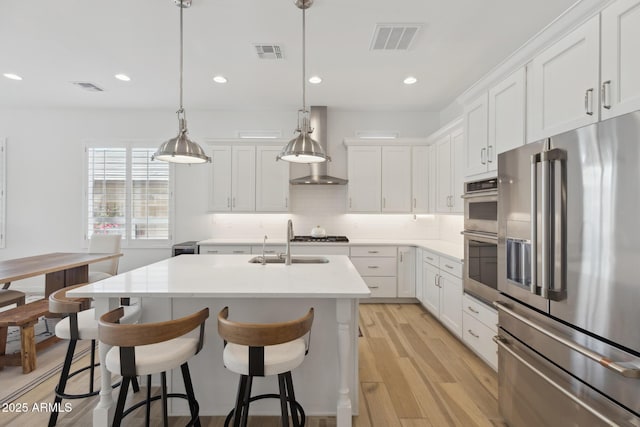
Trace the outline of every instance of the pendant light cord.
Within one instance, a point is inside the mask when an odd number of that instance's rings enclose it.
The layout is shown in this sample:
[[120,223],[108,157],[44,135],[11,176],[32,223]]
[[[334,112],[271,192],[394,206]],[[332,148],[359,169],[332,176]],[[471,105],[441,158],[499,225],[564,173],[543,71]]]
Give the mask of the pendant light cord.
[[179,99],[180,107],[177,113],[184,113],[183,102],[183,11],[184,7],[183,0],[180,0],[180,74],[179,72],[180,80],[180,101]]
[[303,105],[303,111],[306,111],[306,86],[305,82],[306,72],[306,57],[305,53],[306,43],[306,28],[305,21],[306,11],[306,7],[302,9],[302,83]]

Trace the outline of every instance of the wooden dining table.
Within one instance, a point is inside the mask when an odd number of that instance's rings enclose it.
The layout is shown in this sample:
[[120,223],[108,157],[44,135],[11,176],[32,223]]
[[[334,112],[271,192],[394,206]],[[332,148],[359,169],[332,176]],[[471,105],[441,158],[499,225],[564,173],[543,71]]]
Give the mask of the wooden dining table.
[[44,297],[48,298],[50,294],[66,286],[88,282],[88,274],[89,264],[108,260],[122,256],[122,253],[73,253],[54,252],[39,255],[0,261],[0,284],[4,284],[5,290],[12,282],[36,276],[45,275],[45,282]]

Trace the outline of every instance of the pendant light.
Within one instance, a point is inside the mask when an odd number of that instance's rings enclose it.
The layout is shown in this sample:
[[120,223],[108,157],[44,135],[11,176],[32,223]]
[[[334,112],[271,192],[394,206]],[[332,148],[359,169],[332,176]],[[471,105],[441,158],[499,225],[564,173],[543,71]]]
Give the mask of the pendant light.
[[177,136],[163,143],[152,156],[151,159],[169,162],[187,164],[211,162],[211,158],[207,156],[202,147],[195,142],[189,139],[187,127],[186,116],[183,106],[183,9],[191,6],[191,0],[173,0],[180,9],[180,106],[177,112],[179,127],[179,132]]
[[305,38],[306,24],[305,20],[306,10],[313,4],[313,0],[294,0],[295,5],[302,10],[302,109],[298,111],[298,125],[295,131],[299,134],[290,141],[283,149],[277,157],[277,160],[283,160],[296,163],[317,163],[331,160],[321,145],[310,136],[313,130],[310,126],[309,113],[306,106],[305,52]]

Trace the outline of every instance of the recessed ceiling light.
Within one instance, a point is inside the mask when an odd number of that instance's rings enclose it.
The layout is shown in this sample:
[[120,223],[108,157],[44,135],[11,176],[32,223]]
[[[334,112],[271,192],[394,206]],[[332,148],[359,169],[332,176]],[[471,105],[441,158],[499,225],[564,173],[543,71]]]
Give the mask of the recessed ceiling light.
[[410,76],[406,78],[405,77],[404,82],[403,80],[404,84],[409,85],[415,84],[417,82],[417,78],[413,77],[414,76]]
[[227,83],[228,80],[223,76],[219,75],[213,77],[214,82],[219,83]]
[[120,73],[113,76],[115,77],[115,78],[122,81],[127,81],[127,82],[131,80],[131,79],[128,75]]
[[316,84],[318,84],[322,82],[322,78],[318,76],[313,76],[308,79],[309,83]]
[[16,74],[10,73],[4,73],[3,76],[9,79],[16,80],[22,80],[22,77]]

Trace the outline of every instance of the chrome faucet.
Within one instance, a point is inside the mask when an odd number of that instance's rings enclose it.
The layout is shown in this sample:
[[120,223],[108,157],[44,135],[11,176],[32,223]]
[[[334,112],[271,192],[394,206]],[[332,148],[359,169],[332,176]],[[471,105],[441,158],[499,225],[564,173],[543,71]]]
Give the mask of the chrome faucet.
[[269,236],[265,235],[263,240],[262,251],[262,265],[266,265],[265,249],[266,243],[268,237]]
[[290,265],[292,264],[291,257],[291,240],[293,239],[294,235],[292,220],[290,218],[287,223],[287,231],[286,246],[285,261],[285,265]]

